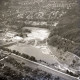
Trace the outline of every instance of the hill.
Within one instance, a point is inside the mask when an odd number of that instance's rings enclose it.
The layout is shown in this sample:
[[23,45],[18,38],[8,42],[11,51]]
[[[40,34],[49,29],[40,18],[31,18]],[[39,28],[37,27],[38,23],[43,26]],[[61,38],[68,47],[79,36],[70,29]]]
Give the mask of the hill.
[[56,27],[57,28],[54,28],[51,32],[50,36],[49,37],[49,44],[53,46],[55,46],[59,49],[63,49],[64,51],[68,51],[73,53],[79,56],[80,56],[80,21],[79,23],[80,19],[80,10],[78,5],[77,7],[75,7],[67,11],[65,15],[64,15],[60,18],[59,23]]

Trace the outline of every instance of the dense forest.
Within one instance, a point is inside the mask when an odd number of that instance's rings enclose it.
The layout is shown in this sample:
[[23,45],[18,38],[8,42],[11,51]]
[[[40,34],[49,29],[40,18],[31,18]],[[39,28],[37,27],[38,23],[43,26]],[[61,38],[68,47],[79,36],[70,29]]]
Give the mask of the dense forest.
[[65,51],[69,51],[79,56],[80,56],[80,10],[78,4],[76,7],[72,8],[66,12],[66,14],[61,17],[59,21],[59,23],[56,28],[55,28],[51,30],[51,33],[49,37],[49,44],[53,46],[55,46],[59,49],[63,49]]

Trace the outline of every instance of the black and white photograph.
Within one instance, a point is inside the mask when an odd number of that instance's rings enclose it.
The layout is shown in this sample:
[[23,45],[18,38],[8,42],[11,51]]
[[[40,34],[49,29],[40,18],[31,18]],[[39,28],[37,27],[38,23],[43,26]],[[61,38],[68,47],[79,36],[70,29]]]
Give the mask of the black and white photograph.
[[0,80],[80,80],[80,0],[0,0]]

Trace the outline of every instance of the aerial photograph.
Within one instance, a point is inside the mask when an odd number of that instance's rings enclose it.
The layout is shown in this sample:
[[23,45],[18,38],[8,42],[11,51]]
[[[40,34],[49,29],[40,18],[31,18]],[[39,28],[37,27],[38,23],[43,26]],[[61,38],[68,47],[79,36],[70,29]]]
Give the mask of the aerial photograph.
[[80,80],[80,0],[0,0],[0,80]]

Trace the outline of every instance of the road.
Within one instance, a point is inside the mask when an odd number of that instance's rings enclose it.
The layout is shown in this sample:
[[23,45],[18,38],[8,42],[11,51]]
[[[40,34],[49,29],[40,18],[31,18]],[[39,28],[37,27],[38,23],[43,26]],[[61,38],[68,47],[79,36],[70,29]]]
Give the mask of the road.
[[[68,80],[79,80],[77,79],[76,78],[64,73],[54,69],[54,68],[49,67],[38,63],[32,62],[34,61],[27,60],[19,56],[12,54],[11,55],[12,57],[19,61],[24,61],[22,62],[26,63],[26,65],[33,68],[34,66],[34,68],[38,68],[49,73],[53,74],[53,75],[62,77]],[[46,44],[46,46],[47,46],[47,45]]]
[[0,62],[9,57],[7,56],[1,59],[0,58]]
[[21,61],[25,63],[26,63],[27,66],[41,69],[42,70],[52,74],[56,76],[58,76],[68,80],[79,80],[77,78],[64,73],[49,67],[45,65],[43,65],[39,63],[31,61],[20,56],[14,54],[10,54],[12,55],[8,55],[10,56],[21,62]]
[[0,45],[0,47],[5,47],[13,45],[17,43],[18,42],[11,42],[9,43],[5,43],[7,44]]
[[[79,80],[77,79],[76,78],[64,73],[59,71],[47,66],[37,63],[33,62],[34,61],[27,60],[19,56],[12,54],[10,55],[16,59],[16,60],[25,62],[26,64],[27,65],[32,66],[32,67],[41,69],[49,73],[53,73],[51,74],[56,75],[67,79],[68,80]],[[47,43],[46,44],[46,45],[49,50]],[[14,44],[16,43],[11,43],[11,45]],[[6,46],[8,45],[3,45]],[[59,61],[58,63],[60,64]],[[37,42],[36,43],[37,45]],[[10,45],[10,44],[9,43],[9,45]],[[39,57],[40,57],[40,56],[39,55]],[[49,56],[48,55],[48,57],[49,57]]]

